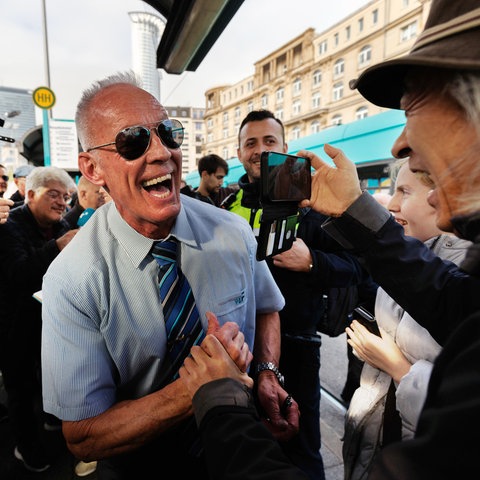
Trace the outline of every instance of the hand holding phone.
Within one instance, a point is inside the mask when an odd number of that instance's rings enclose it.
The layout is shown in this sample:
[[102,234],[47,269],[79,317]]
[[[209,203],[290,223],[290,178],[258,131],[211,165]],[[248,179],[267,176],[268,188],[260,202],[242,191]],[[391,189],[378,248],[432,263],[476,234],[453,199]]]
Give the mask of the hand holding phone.
[[353,318],[364,326],[372,333],[376,335],[381,337],[380,331],[378,325],[374,316],[362,306],[360,306],[354,309]]

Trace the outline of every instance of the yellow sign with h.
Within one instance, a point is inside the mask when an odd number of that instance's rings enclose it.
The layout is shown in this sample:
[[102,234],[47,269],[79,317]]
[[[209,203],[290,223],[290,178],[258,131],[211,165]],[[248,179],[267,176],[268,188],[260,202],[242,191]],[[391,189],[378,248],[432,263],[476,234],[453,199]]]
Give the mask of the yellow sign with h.
[[56,99],[54,92],[50,88],[46,87],[39,87],[34,90],[33,95],[33,100],[35,104],[40,108],[44,109],[48,109],[52,108],[55,103]]

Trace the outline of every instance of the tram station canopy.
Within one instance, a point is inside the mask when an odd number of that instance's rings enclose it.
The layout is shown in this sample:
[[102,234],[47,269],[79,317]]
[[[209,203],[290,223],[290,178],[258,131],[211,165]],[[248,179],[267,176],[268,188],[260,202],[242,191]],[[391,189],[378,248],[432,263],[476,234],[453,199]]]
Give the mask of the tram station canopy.
[[157,51],[157,67],[162,69],[171,74],[180,74],[186,71],[195,71],[242,4],[244,0],[144,0],[161,14],[167,21]]

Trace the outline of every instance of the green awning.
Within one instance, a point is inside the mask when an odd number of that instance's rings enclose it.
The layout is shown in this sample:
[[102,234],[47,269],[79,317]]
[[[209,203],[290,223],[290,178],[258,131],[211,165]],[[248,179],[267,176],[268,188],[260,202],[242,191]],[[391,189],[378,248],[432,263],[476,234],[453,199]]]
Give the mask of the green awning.
[[403,111],[397,110],[390,110],[382,113],[343,125],[333,126],[318,133],[289,142],[289,153],[296,154],[299,150],[306,149],[314,153],[324,160],[333,163],[323,151],[323,147],[327,143],[343,150],[347,157],[356,164],[377,163],[393,159],[391,149],[395,141],[402,131],[405,124],[405,115]]
[[[300,150],[305,149],[311,151],[327,162],[334,164],[322,149],[326,143],[343,150],[348,158],[358,165],[364,166],[390,162],[393,158],[391,152],[393,144],[404,128],[405,122],[405,115],[403,111],[397,110],[389,110],[382,113],[343,125],[333,126],[318,133],[304,137],[300,139],[288,142],[289,148],[289,153],[295,154]],[[245,173],[243,166],[237,158],[228,160],[229,168],[229,173],[224,180],[224,186],[234,183]],[[199,173],[195,171],[188,174],[185,178],[188,184],[195,188],[199,185]]]

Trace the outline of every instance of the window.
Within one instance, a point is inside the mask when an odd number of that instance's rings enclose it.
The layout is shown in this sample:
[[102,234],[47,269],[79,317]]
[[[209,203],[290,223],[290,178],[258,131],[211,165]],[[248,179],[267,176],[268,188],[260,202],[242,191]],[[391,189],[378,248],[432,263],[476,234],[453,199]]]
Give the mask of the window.
[[371,60],[371,47],[367,45],[367,46],[362,47],[358,56],[358,64],[360,68],[361,68],[369,64]]
[[321,100],[321,96],[319,92],[315,92],[312,96],[312,109],[315,109],[320,108]]
[[375,25],[378,23],[378,9],[376,9],[372,11],[372,24]]
[[276,100],[276,103],[282,103],[284,98],[284,87],[279,87],[276,92],[275,96]]
[[207,121],[207,128],[212,128],[213,126],[213,119],[211,118],[210,117]]
[[335,47],[339,45],[339,36],[338,32],[334,34],[334,45]]
[[334,78],[338,78],[342,76],[344,72],[345,64],[343,59],[339,59],[335,62],[334,67]]
[[313,86],[317,86],[321,84],[322,77],[321,70],[315,70],[313,74]]
[[268,109],[268,96],[267,94],[263,94],[261,98],[261,107],[266,109],[267,107]]
[[405,42],[409,40],[417,35],[417,21],[415,21],[400,29],[400,42]]
[[228,155],[228,147],[223,147],[222,154],[222,155],[224,159],[228,159],[229,158]]
[[302,45],[301,43],[299,44],[293,48],[293,66],[296,67],[301,65],[302,63]]
[[222,134],[224,139],[228,138],[228,128],[223,128]]
[[332,126],[339,125],[343,124],[342,123],[342,116],[339,114],[338,114],[332,117]]
[[333,101],[337,101],[343,98],[343,91],[344,89],[343,82],[337,82],[333,87]]
[[275,117],[280,120],[283,120],[284,115],[283,114],[283,108],[280,108],[275,111]]
[[298,95],[301,93],[302,83],[301,79],[302,78],[298,77],[294,80],[293,85],[293,95]]
[[310,130],[311,134],[314,134],[319,132],[320,130],[320,122],[317,120],[315,120],[311,122],[310,126]]
[[239,119],[240,118],[241,112],[240,107],[236,107],[235,110],[235,119]]
[[325,54],[327,51],[327,40],[323,40],[319,45],[319,55]]
[[347,26],[345,30],[346,40],[348,41],[351,37],[351,27],[349,26]]
[[248,113],[254,110],[254,106],[253,101],[249,101],[247,105],[247,111]]
[[358,28],[359,32],[362,32],[364,28],[364,20],[365,19],[361,18],[358,21]]
[[228,111],[224,112],[223,113],[223,123],[227,123],[229,118]]
[[295,140],[299,139],[301,134],[301,130],[299,126],[294,126],[291,131],[290,140]]
[[368,109],[366,106],[362,106],[357,109],[355,115],[356,120],[359,120],[368,117]]
[[207,138],[207,143],[209,143],[213,142],[213,133],[208,133]]
[[299,115],[301,112],[301,104],[300,100],[295,100],[292,105],[292,111],[293,115]]

